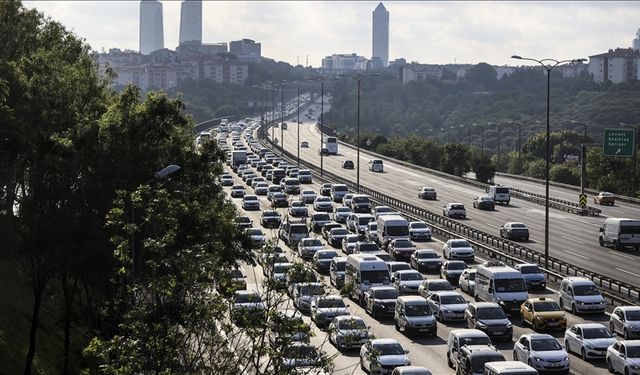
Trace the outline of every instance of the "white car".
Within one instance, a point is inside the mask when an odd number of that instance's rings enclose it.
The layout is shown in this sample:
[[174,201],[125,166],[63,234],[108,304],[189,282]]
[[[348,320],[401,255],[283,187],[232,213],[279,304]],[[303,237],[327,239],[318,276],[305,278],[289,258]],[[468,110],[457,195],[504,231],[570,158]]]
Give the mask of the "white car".
[[269,184],[266,182],[260,182],[258,183],[257,183],[254,189],[254,193],[257,195],[266,195],[268,191]]
[[266,310],[266,306],[257,292],[252,290],[238,290],[234,292],[231,301],[232,305],[231,310],[231,317],[236,324],[244,324],[256,318],[263,318]]
[[304,238],[299,242],[298,247],[298,252],[301,258],[306,260],[310,260],[318,250],[325,250],[325,247],[320,239],[314,238]]
[[585,361],[592,358],[603,358],[606,356],[607,348],[615,343],[616,340],[611,333],[608,328],[601,324],[595,323],[589,324],[575,324],[566,331],[564,337],[564,344],[565,348],[568,353],[573,353],[580,356]]
[[350,207],[351,205],[354,194],[350,193],[347,194],[346,193],[342,199],[343,206]]
[[361,348],[372,336],[366,324],[362,318],[357,316],[337,316],[331,323],[329,327],[329,341],[333,343],[339,351],[352,348]]
[[474,295],[476,270],[474,269],[465,269],[459,279],[459,286],[460,290],[472,296]]
[[466,217],[466,210],[463,204],[461,203],[450,203],[443,207],[443,216],[451,218],[456,218],[465,219]]
[[317,211],[332,212],[333,210],[333,204],[331,198],[324,196],[320,196],[316,197],[313,203],[314,210]]
[[379,159],[374,159],[369,161],[368,166],[369,171],[377,172],[382,173],[384,169],[383,165],[383,161]]
[[460,293],[453,291],[438,291],[440,292],[435,292],[427,298],[427,300],[434,314],[440,322],[444,322],[454,320],[463,320],[465,316],[465,311],[468,307],[468,303]]
[[443,248],[443,257],[446,259],[457,259],[464,260],[469,262],[473,262],[475,256],[475,252],[473,248],[469,243],[469,242],[463,239],[449,239],[445,244]]
[[300,196],[300,200],[307,204],[313,203],[317,196],[317,194],[312,190],[303,190]]
[[353,253],[357,243],[359,239],[359,236],[355,234],[349,234],[343,238],[342,243],[342,249],[345,254],[351,254]]
[[409,232],[411,240],[420,241],[422,240],[427,241],[431,241],[431,230],[429,226],[425,222],[421,221],[413,221],[409,223]]
[[334,216],[334,221],[338,222],[339,223],[345,223],[347,218],[352,212],[350,208],[348,207],[338,207],[335,209]]
[[519,338],[514,346],[513,353],[513,360],[525,363],[539,371],[543,372],[552,369],[556,372],[561,371],[565,373],[569,373],[570,365],[569,358],[567,353],[553,336],[546,334],[524,334]]
[[339,316],[350,315],[348,307],[340,295],[326,295],[328,296],[318,295],[313,298],[310,305],[310,313],[312,321],[321,329],[327,326],[335,317]]
[[397,271],[392,274],[391,279],[392,284],[398,291],[400,295],[413,294],[418,294],[418,288],[422,283],[424,279],[423,275],[419,272],[411,269],[407,270],[403,270]]
[[258,248],[262,247],[265,243],[266,241],[266,237],[264,233],[261,229],[257,228],[248,228],[244,230],[245,234],[249,237],[252,248]]
[[620,335],[626,340],[640,337],[640,307],[636,306],[620,306],[615,308],[610,318],[610,327],[611,333]]
[[607,367],[610,372],[615,372],[627,375],[636,375],[640,374],[640,340],[617,341],[607,349],[606,360]]
[[282,356],[279,361],[282,361],[282,367],[287,369],[304,368],[304,371],[309,371],[308,369],[312,368],[320,363],[321,359],[321,355],[318,351],[317,348],[309,344],[301,342],[294,342],[284,350],[282,350]]
[[382,374],[390,374],[395,367],[406,366],[411,365],[411,361],[407,355],[409,351],[404,349],[396,339],[374,339],[361,346],[360,353],[360,365],[363,370],[369,373]]

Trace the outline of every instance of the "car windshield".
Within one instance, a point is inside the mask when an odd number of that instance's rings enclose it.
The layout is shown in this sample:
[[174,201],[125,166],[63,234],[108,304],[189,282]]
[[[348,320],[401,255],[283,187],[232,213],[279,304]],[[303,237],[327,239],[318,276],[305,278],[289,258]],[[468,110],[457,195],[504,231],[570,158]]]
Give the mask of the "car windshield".
[[356,196],[358,197],[354,197],[353,200],[354,203],[369,203],[369,199],[368,197]]
[[236,185],[232,187],[232,190],[244,190],[244,187],[239,185]]
[[527,290],[524,280],[520,278],[516,278],[512,279],[494,279],[495,287],[496,292],[522,292]]
[[305,285],[300,288],[300,293],[303,295],[323,295],[324,293],[324,289],[322,286],[318,285]]
[[336,185],[333,187],[334,191],[348,191],[348,187],[345,185]]
[[299,172],[298,170],[298,175],[301,176],[307,176],[311,175],[311,172],[309,171],[304,170],[300,170]]
[[362,330],[367,329],[367,327],[364,321],[360,319],[342,319],[344,320],[340,320],[338,325],[338,329],[345,330]]
[[324,213],[315,213],[317,214],[313,214],[312,219],[315,221],[330,221],[330,218],[328,214]]
[[603,327],[583,328],[583,336],[586,340],[587,339],[609,338],[613,337],[611,333],[606,327],[602,326]]
[[450,209],[455,210],[464,210],[464,205],[452,205],[451,204]]
[[345,235],[346,235],[350,232],[346,229],[342,228],[336,228],[331,231],[332,235],[336,236]]
[[577,296],[598,295],[600,294],[599,291],[595,285],[576,285],[578,286],[574,286],[574,294]]
[[417,258],[420,259],[435,259],[439,256],[434,252],[422,252],[417,254]]
[[317,359],[318,355],[315,347],[308,345],[303,345],[299,346],[294,346],[289,348],[285,351],[287,358],[302,359]]
[[406,280],[411,281],[418,280],[422,280],[424,279],[422,275],[418,272],[404,272],[399,274],[401,280]]
[[432,315],[432,312],[428,304],[424,303],[420,303],[422,304],[410,304],[406,305],[406,307],[405,312],[406,316],[421,316]]
[[632,321],[636,321],[640,320],[640,310],[627,310],[625,314],[627,320]]
[[248,217],[237,217],[235,220],[236,223],[250,223],[251,221],[252,220]]
[[361,279],[363,284],[369,284],[382,283],[389,282],[389,272],[386,270],[372,270],[370,271],[361,271]]
[[413,247],[413,245],[410,241],[406,240],[395,240],[394,245],[397,248],[408,248]]
[[311,191],[304,191],[303,190],[302,195],[306,195],[315,196],[315,192]]
[[338,298],[324,298],[319,300],[316,307],[321,308],[330,308],[334,307],[341,308],[346,307],[346,306],[343,300]]
[[465,240],[461,240],[457,241],[451,241],[451,243],[450,244],[452,248],[459,248],[466,247],[470,247],[469,243]]
[[359,225],[367,225],[370,221],[374,220],[373,218],[369,217],[360,217],[359,220]]
[[462,304],[466,304],[467,303],[465,299],[462,296],[458,295],[452,295],[448,296],[441,296],[441,304],[444,305]]
[[490,339],[488,337],[484,336],[479,336],[475,337],[463,337],[459,338],[460,346],[469,345],[469,346],[474,345],[490,345],[491,343]]
[[347,207],[338,207],[336,210],[336,212],[339,212],[348,213],[352,211]]
[[331,251],[327,252],[323,251],[317,253],[319,259],[331,259],[338,256],[339,255],[335,252]]
[[346,262],[336,262],[336,269],[338,272],[342,272],[345,271],[346,266]]
[[377,224],[369,224],[368,226],[370,230],[375,231],[377,231]]
[[448,263],[446,268],[449,270],[464,270],[465,268],[465,263],[451,262],[449,263]]
[[640,358],[640,345],[627,345],[627,357],[630,358]]
[[316,198],[316,201],[319,202],[329,202],[332,200],[328,197],[323,196],[321,197]]
[[403,349],[399,343],[392,343],[388,344],[378,344],[373,347],[375,351],[381,355],[400,355],[405,354],[405,353]]
[[530,265],[532,266],[523,266],[519,269],[522,274],[536,274],[541,273],[541,272],[538,266],[534,265]]
[[257,184],[256,187],[257,188],[261,188],[268,187],[268,183],[265,182],[261,182]]
[[297,224],[295,225],[291,225],[290,229],[291,233],[299,234],[304,233],[308,235],[308,228],[303,224]]
[[375,293],[375,298],[378,299],[395,299],[397,298],[399,294],[397,290],[395,289],[386,289],[382,290],[376,290]]
[[399,225],[401,226],[390,226],[386,228],[386,234],[389,236],[407,236],[407,238],[409,234],[409,230],[408,226],[404,225]]
[[374,243],[361,243],[359,247],[359,250],[362,251],[378,251],[379,249],[379,247]]
[[257,229],[249,229],[247,233],[250,235],[263,235],[262,231],[261,230],[256,228]]
[[561,346],[555,338],[543,338],[531,340],[531,349],[534,351],[551,351],[562,350]]
[[428,290],[433,291],[441,291],[454,290],[453,286],[447,281],[445,280],[441,280],[443,281],[430,281],[428,285]]
[[295,201],[293,202],[292,202],[290,206],[293,207],[302,207],[306,208],[306,205],[302,202],[298,202],[300,201],[296,202]]
[[278,212],[276,211],[264,211],[263,214],[263,216],[268,217],[276,217],[280,216]]
[[240,294],[236,295],[235,302],[238,303],[246,303],[257,302],[261,301],[261,297],[254,293],[247,293],[245,294]]
[[506,316],[502,308],[498,307],[494,307],[490,308],[481,308],[477,309],[477,319],[504,319]]
[[276,264],[273,269],[273,273],[279,274],[283,274],[286,273],[291,266],[291,265],[288,264],[284,265]]
[[505,194],[509,193],[509,188],[497,188],[495,189],[496,193],[501,194]]
[[469,273],[468,274],[468,280],[473,281],[475,280],[476,273],[475,272],[471,272]]
[[346,239],[347,242],[350,243],[354,243],[358,242],[358,239],[360,239],[356,236],[347,236]]

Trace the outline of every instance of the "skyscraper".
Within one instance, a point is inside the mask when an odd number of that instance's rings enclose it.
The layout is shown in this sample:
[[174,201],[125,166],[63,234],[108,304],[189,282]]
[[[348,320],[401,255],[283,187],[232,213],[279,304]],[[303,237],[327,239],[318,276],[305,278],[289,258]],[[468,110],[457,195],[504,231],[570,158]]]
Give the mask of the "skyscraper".
[[372,58],[379,58],[382,62],[384,67],[388,66],[389,58],[389,13],[381,2],[372,13],[373,17],[373,25],[372,29],[373,33],[372,42]]
[[153,0],[142,0],[140,3],[140,20],[139,25],[140,29],[139,38],[139,45],[140,53],[145,54],[164,48],[163,19],[163,10],[162,5],[159,1]]
[[640,51],[640,29],[638,29],[638,30],[634,39],[633,38],[632,48],[637,51]]
[[180,32],[179,39],[179,43],[182,44],[186,42],[191,42],[202,43],[202,0],[184,0],[181,5]]

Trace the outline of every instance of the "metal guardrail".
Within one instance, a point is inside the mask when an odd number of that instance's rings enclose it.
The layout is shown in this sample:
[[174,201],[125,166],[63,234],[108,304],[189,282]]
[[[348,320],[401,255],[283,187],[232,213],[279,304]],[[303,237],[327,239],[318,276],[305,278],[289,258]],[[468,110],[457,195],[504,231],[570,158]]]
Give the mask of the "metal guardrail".
[[[603,296],[609,300],[611,305],[640,305],[640,289],[627,283],[590,271],[553,257],[549,257],[550,269],[544,269],[545,258],[544,254],[509,240],[504,239],[473,228],[458,221],[442,216],[424,208],[413,205],[360,184],[360,193],[367,194],[374,200],[396,209],[408,216],[428,222],[432,227],[432,231],[443,238],[458,238],[462,236],[469,240],[474,249],[497,259],[505,260],[511,264],[530,262],[538,264],[551,280],[557,281],[567,276],[582,276],[588,278],[601,287],[616,293],[602,292]],[[319,176],[319,167],[311,163],[301,160],[302,165],[314,172],[316,179],[329,182],[346,184],[353,191],[357,185],[352,181],[341,177],[327,171],[323,171],[324,178]],[[265,135],[264,129],[260,128],[258,135],[259,140],[266,140],[271,149],[283,150]],[[285,149],[284,153],[291,161],[296,160],[295,156]]]
[[[440,177],[486,190],[492,185],[464,177],[448,174],[444,172],[421,166],[383,155],[367,150],[367,152],[374,155],[378,158],[388,161],[413,169],[436,175]],[[549,200],[549,206],[566,212],[583,216],[598,216],[602,211],[596,207],[587,206],[584,210],[577,203],[550,197]],[[510,187],[512,196],[538,204],[545,205],[545,196],[540,194],[531,193],[521,189]],[[340,141],[338,142],[343,145],[353,147],[353,145]]]
[[[501,172],[496,172],[496,175],[505,177],[523,180],[532,182],[540,184],[545,184],[544,180],[538,179],[533,177],[517,175]],[[621,195],[615,194],[616,199],[627,203],[640,204],[640,199],[628,196]],[[572,190],[579,192],[581,187],[578,186],[562,183],[550,181],[550,185],[564,188]],[[592,194],[597,194],[601,191],[589,188],[585,188],[585,191]]]

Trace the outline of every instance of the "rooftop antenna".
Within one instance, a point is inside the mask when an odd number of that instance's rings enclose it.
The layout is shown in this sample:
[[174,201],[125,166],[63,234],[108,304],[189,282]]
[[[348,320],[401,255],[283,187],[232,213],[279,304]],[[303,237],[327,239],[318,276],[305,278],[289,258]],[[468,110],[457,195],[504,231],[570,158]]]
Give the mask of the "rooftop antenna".
[[300,65],[299,62],[299,54],[297,57],[297,64],[295,65]]
[[306,56],[306,61],[305,66],[308,67],[309,66],[308,59],[308,53]]

